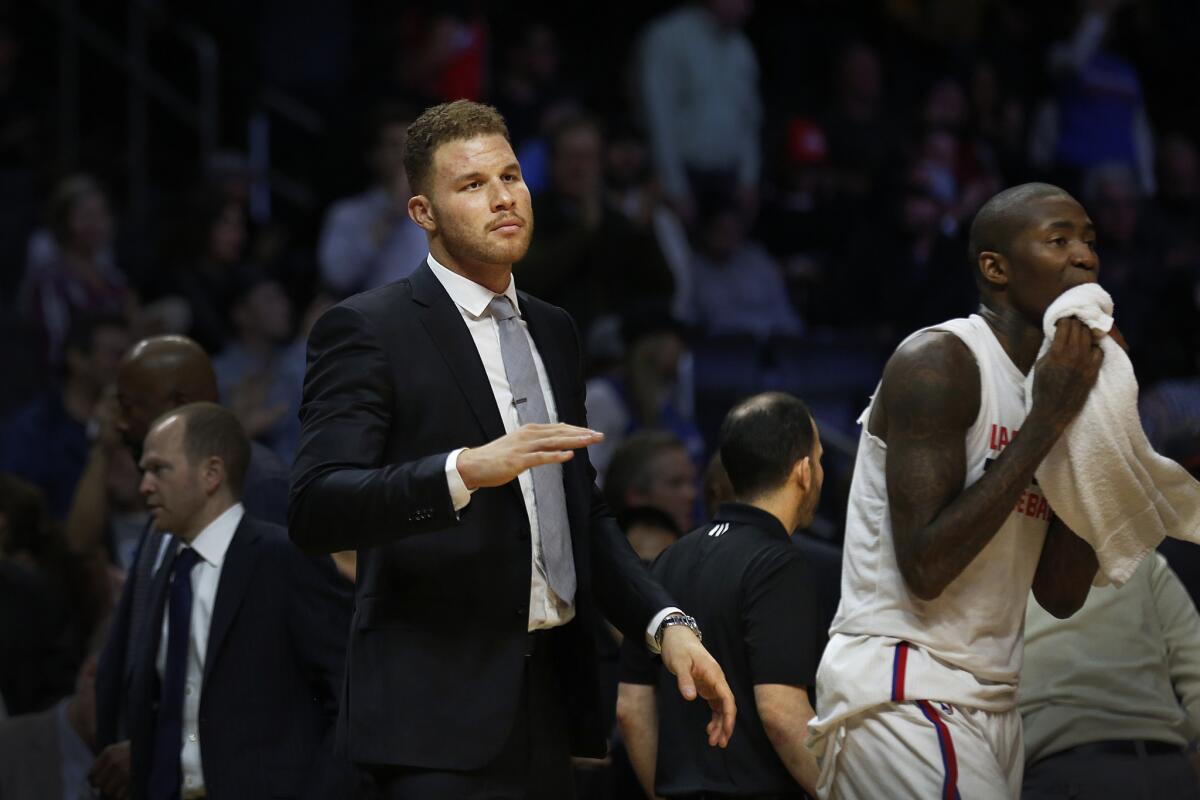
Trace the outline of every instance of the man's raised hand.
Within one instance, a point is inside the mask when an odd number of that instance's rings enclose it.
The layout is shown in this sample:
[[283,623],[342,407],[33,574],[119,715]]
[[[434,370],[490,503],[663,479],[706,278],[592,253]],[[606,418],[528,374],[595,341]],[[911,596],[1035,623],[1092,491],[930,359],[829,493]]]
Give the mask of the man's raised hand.
[[527,424],[483,446],[462,450],[457,459],[456,466],[465,486],[471,490],[507,484],[523,472],[533,467],[553,463],[561,463],[571,459],[575,450],[601,442],[605,435],[590,429],[563,423],[549,424]]

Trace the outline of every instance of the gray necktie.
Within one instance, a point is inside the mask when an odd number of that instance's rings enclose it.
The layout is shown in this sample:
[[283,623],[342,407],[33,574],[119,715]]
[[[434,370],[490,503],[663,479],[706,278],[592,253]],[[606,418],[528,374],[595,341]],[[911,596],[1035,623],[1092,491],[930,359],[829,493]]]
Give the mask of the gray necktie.
[[[559,598],[568,603],[573,601],[576,588],[576,579],[563,483],[561,464],[554,463],[535,467],[531,469],[541,550],[539,557],[549,586]],[[522,425],[533,423],[549,423],[550,419],[529,343],[512,303],[506,296],[498,295],[489,303],[487,312],[497,321],[503,363],[519,421]]]

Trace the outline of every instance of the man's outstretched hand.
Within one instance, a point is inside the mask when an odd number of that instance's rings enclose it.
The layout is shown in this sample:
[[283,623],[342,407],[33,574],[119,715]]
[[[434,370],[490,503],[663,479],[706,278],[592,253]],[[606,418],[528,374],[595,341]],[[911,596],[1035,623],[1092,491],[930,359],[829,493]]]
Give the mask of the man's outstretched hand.
[[666,629],[663,634],[661,653],[662,663],[677,678],[679,691],[685,700],[693,701],[698,695],[707,701],[712,711],[712,717],[706,728],[709,745],[726,748],[733,731],[736,714],[735,700],[721,668],[693,632],[688,628],[676,625]]

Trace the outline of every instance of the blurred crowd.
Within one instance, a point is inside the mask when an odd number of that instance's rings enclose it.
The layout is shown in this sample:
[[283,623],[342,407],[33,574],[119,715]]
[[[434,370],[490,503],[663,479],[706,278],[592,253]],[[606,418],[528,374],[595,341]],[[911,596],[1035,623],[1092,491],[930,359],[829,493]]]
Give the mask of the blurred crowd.
[[[81,664],[92,654],[148,516],[138,492],[139,472],[121,437],[122,402],[113,383],[121,357],[137,340],[163,333],[187,334],[209,353],[223,402],[255,440],[289,465],[296,447],[307,330],[339,298],[405,277],[427,254],[425,235],[407,216],[409,187],[400,161],[408,123],[429,104],[463,96],[493,103],[504,115],[533,196],[536,230],[528,257],[513,270],[519,288],[569,310],[587,342],[589,420],[607,439],[592,452],[608,500],[646,561],[702,520],[724,494],[718,465],[709,464],[717,424],[738,397],[777,387],[808,399],[830,450],[828,489],[812,534],[837,557],[856,419],[896,343],[917,328],[973,312],[978,299],[966,259],[966,228],[982,201],[1003,187],[1029,180],[1058,182],[1079,199],[1097,225],[1101,273],[1138,370],[1145,426],[1156,448],[1196,471],[1200,467],[1200,109],[1185,99],[1200,40],[1200,10],[1181,0],[1094,0],[1056,4],[979,0],[753,3],[749,0],[601,4],[585,9],[533,2],[517,14],[485,2],[333,4],[306,21],[287,4],[262,1],[251,15],[228,4],[162,3],[162,11],[210,28],[238,73],[223,84],[231,121],[268,82],[285,87],[326,116],[326,134],[294,156],[318,201],[310,208],[277,200],[266,211],[252,199],[272,183],[245,154],[245,131],[223,132],[223,151],[202,162],[189,152],[152,153],[152,206],[139,216],[126,212],[121,159],[110,124],[97,118],[76,161],[55,149],[54,64],[41,51],[44,24],[33,11],[0,2],[0,381],[0,697],[9,716],[42,710],[73,692]],[[246,14],[246,28],[231,33],[227,15]]]

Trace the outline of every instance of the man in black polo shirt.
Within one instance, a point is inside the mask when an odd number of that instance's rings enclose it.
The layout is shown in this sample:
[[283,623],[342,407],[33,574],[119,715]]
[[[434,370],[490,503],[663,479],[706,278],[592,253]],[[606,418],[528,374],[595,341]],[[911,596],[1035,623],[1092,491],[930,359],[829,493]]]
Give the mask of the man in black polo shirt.
[[822,486],[821,447],[817,427],[803,401],[784,393],[766,393],[746,400],[730,412],[721,429],[720,453],[738,501],[721,505],[713,521],[683,538],[661,555],[652,568],[655,576],[683,606],[693,610],[706,645],[724,669],[740,710],[738,723],[727,749],[710,748],[695,733],[708,710],[680,701],[671,686],[674,679],[640,644],[625,639],[617,717],[636,773],[647,795],[674,798],[748,797],[757,798],[802,797],[802,789],[813,792],[819,769],[805,745],[807,723],[814,714],[807,689],[813,686],[820,653],[819,609],[814,579],[800,551],[788,541],[792,531],[811,524]]

